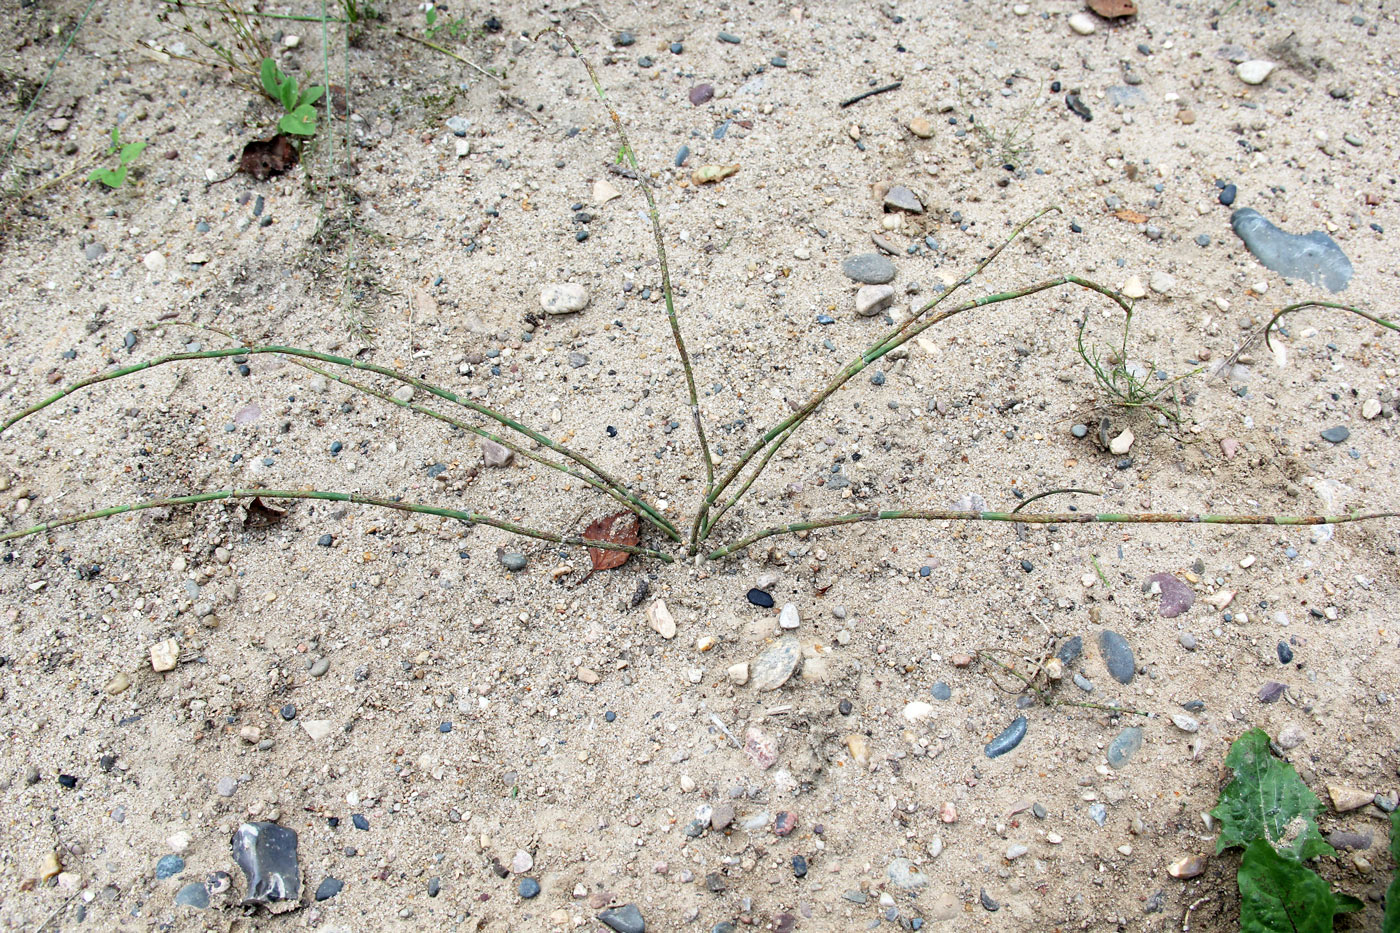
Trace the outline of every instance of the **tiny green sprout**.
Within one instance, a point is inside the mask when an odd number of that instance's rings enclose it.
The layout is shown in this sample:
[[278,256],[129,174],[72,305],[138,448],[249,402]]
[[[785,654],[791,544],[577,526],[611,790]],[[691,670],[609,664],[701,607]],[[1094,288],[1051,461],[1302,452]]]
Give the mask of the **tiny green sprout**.
[[125,182],[129,167],[141,155],[147,144],[143,142],[122,144],[118,126],[114,125],[110,134],[111,142],[107,155],[118,155],[118,164],[116,168],[98,168],[89,175],[88,180],[99,182],[113,189],[120,188]]
[[296,79],[283,73],[271,58],[264,58],[261,65],[261,82],[265,94],[283,107],[285,113],[278,123],[278,127],[282,132],[301,137],[310,137],[316,133],[317,114],[314,105],[325,92],[324,86],[314,85],[299,92]]

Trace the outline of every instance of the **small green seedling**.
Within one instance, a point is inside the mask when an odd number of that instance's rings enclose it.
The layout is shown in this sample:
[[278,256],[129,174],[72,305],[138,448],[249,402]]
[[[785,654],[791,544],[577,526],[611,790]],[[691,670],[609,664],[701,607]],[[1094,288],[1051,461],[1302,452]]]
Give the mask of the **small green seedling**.
[[282,132],[301,137],[312,137],[316,131],[317,113],[313,105],[324,95],[325,88],[315,84],[298,93],[297,80],[283,73],[271,58],[263,58],[261,65],[261,80],[264,92],[272,99],[283,106],[285,113],[278,123],[278,127]]
[[126,180],[129,167],[141,155],[147,144],[143,142],[129,143],[122,143],[118,126],[113,126],[111,133],[111,144],[107,155],[118,155],[118,166],[114,168],[100,168],[93,171],[87,180],[99,182],[113,189],[120,188]]
[[466,16],[444,21],[440,23],[438,11],[433,3],[429,3],[424,7],[425,19],[425,34],[430,39],[434,39],[440,31],[444,31],[453,39],[457,39],[466,24]]
[[1103,359],[1097,346],[1089,347],[1085,345],[1084,334],[1088,319],[1087,313],[1079,324],[1076,337],[1076,351],[1093,373],[1097,384],[1107,402],[1122,409],[1147,408],[1162,415],[1173,423],[1181,423],[1182,417],[1175,403],[1176,390],[1182,381],[1200,373],[1202,369],[1198,368],[1155,385],[1152,384],[1157,368],[1155,361],[1147,363],[1145,375],[1127,363],[1129,335],[1133,314],[1129,309],[1124,320],[1121,340],[1107,361]]

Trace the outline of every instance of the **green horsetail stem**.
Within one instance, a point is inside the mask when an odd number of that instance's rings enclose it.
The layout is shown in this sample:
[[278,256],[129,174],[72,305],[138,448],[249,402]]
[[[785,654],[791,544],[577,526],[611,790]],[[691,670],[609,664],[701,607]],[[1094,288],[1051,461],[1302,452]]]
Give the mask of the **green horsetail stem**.
[[757,541],[773,536],[857,523],[884,520],[906,520],[1018,522],[1030,524],[1079,524],[1098,523],[1121,524],[1208,524],[1293,526],[1352,523],[1400,516],[1400,512],[1356,512],[1337,516],[1233,515],[1182,513],[1028,513],[945,510],[890,510],[857,513],[766,528],[748,535],[733,543],[709,552],[708,559],[717,560],[744,549]]
[[345,502],[452,519],[468,524],[485,525],[523,536],[565,545],[621,551],[670,563],[674,560],[670,555],[651,549],[542,531],[480,513],[341,492],[313,490],[277,490],[252,488],[248,489],[227,489],[127,504],[63,516],[27,528],[0,534],[0,543],[47,532],[60,527],[149,509],[189,505],[213,501],[259,498],[266,499],[306,499]]

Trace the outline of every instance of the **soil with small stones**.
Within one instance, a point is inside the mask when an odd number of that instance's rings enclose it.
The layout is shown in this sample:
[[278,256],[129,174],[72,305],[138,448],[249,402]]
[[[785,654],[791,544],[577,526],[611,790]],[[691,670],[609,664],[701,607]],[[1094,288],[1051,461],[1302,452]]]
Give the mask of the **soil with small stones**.
[[[654,189],[708,437],[721,469],[891,325],[858,315],[842,259],[889,246],[897,270],[891,323],[958,282],[1024,219],[1053,203],[956,301],[1073,272],[1116,289],[1139,285],[1127,361],[1154,380],[1190,373],[1168,406],[1182,421],[1104,407],[1073,340],[1077,321],[1106,358],[1124,314],[1096,293],[1066,287],[955,316],[858,374],[793,438],[709,541],[723,545],[756,528],[874,508],[1012,508],[1019,498],[1066,486],[1102,491],[1035,502],[1033,509],[1308,514],[1397,508],[1397,336],[1345,313],[1310,310],[1286,318],[1274,353],[1252,336],[1284,304],[1338,299],[1385,314],[1397,307],[1397,71],[1394,11],[1363,5],[1159,4],[1077,35],[1064,5],[919,3],[451,8],[466,28],[433,39],[501,80],[399,35],[423,36],[422,12],[396,2],[346,40],[341,27],[289,20],[257,20],[285,73],[343,86],[346,110],[285,175],[223,179],[281,115],[244,79],[184,60],[201,47],[152,4],[99,3],[38,100],[8,167],[0,274],[0,410],[10,414],[69,383],[170,352],[235,345],[221,333],[151,324],[192,321],[255,342],[313,348],[429,380],[543,430],[613,472],[685,530],[706,485],[643,197],[584,69],[548,26],[564,24],[592,62]],[[228,929],[243,912],[229,838],[243,820],[273,820],[298,832],[303,904],[286,915],[252,911],[246,928],[593,930],[601,910],[635,903],[649,930],[902,928],[1165,930],[1237,928],[1236,855],[1216,856],[1209,821],[1229,741],[1253,725],[1290,738],[1282,751],[1325,801],[1330,783],[1396,799],[1397,521],[1335,528],[887,522],[768,538],[725,560],[631,561],[590,576],[588,552],[447,519],[324,501],[279,501],[284,517],[231,501],[121,515],[0,544],[0,923],[9,928]],[[327,489],[430,503],[575,535],[618,508],[586,484],[525,459],[487,469],[479,438],[265,354],[169,364],[77,392],[0,434],[0,532],[104,506],[219,488]],[[1230,210],[1250,206],[1289,232],[1329,231],[1356,268],[1339,297],[1264,270],[1229,230]],[[5,139],[82,14],[84,5],[6,3]],[[1338,929],[1377,929],[1389,865],[1383,810],[1370,804],[1320,822],[1376,841],[1317,863],[1329,882],[1367,903]],[[782,688],[758,694],[732,670],[773,644],[785,603],[799,608],[803,667]],[[1151,713],[1044,705],[979,650],[1030,675],[1071,635],[1087,646],[1044,695]],[[147,148],[120,190],[83,183],[116,125]],[[233,902],[176,907],[175,891],[221,870],[233,874]],[[1105,628],[1124,635],[1138,669],[1127,686],[1110,678],[1096,646]],[[1167,620],[1147,579],[1163,572],[1193,588],[1194,606]],[[590,292],[584,311],[544,316],[540,290],[570,282]],[[1140,725],[1143,745],[1119,770],[1107,767],[1108,744]],[[1098,446],[1100,416],[1137,438],[1123,457]],[[1025,740],[993,761],[982,748],[1023,714]],[[1259,58],[1280,66],[1257,88],[1239,81],[1234,62]],[[910,188],[924,212],[883,212],[890,185]],[[1208,854],[1203,875],[1175,881],[1167,864]],[[767,769],[739,747],[756,732],[777,754]],[[658,598],[676,620],[671,640],[647,623]],[[156,673],[150,648],[171,638],[179,663]],[[739,165],[717,184],[692,184],[697,168]],[[157,860],[178,852],[184,870],[158,880]],[[644,525],[641,546],[685,553]],[[745,594],[761,584],[776,604],[761,610]],[[388,396],[401,383],[353,373]],[[1193,700],[1194,733],[1171,722]],[[841,100],[900,82],[843,110]],[[600,180],[622,196],[595,203]]]

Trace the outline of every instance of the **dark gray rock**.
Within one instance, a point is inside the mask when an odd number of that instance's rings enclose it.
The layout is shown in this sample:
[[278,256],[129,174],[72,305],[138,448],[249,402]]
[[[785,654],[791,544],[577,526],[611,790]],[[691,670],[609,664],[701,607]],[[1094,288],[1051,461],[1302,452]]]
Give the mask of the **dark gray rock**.
[[605,910],[597,915],[597,919],[616,933],[645,933],[646,927],[644,919],[635,904],[628,904],[621,907]]
[[1336,426],[1324,430],[1320,433],[1322,438],[1330,443],[1339,444],[1347,440],[1350,434],[1349,429],[1344,426]]
[[344,882],[333,877],[328,876],[319,884],[315,892],[314,897],[316,901],[323,901],[335,896],[344,888]]
[[1111,676],[1121,684],[1128,685],[1133,681],[1135,674],[1135,661],[1132,651],[1123,637],[1112,630],[1104,630],[1099,637],[1099,648],[1106,667]]
[[207,909],[210,904],[209,891],[202,882],[191,882],[181,887],[177,892],[174,899],[175,905],[192,907],[200,910]]
[[1008,752],[1017,747],[1024,738],[1027,730],[1027,720],[1025,716],[1019,716],[1007,728],[984,747],[984,752],[988,758],[995,758]]
[[1056,652],[1056,657],[1067,667],[1079,658],[1082,651],[1083,642],[1082,637],[1076,635],[1066,640]]
[[242,823],[235,832],[231,843],[233,860],[245,874],[247,881],[247,894],[244,899],[243,904],[271,906],[277,902],[294,902],[299,899],[301,890],[300,869],[297,854],[297,832],[271,822]]

